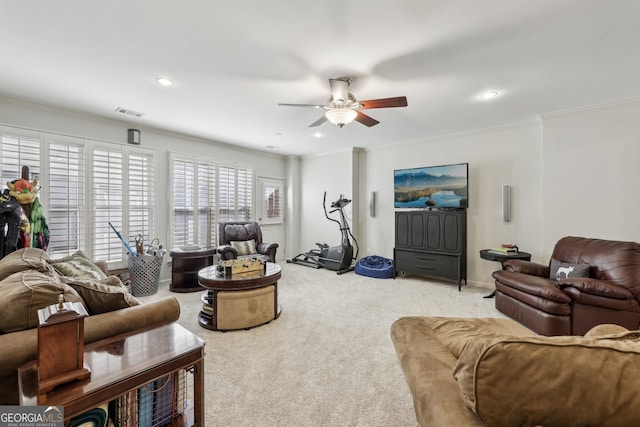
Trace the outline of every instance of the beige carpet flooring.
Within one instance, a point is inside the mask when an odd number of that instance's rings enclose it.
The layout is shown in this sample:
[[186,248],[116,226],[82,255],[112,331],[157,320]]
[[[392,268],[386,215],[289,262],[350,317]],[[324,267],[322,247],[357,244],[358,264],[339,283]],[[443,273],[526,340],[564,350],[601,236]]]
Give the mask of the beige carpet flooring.
[[156,295],[142,298],[148,300],[168,295],[175,296],[181,304],[180,323],[206,341],[205,374],[205,419],[208,426],[417,426],[411,395],[407,387],[390,338],[390,326],[398,317],[414,315],[475,317],[504,317],[495,309],[493,299],[481,298],[491,290],[468,285],[458,292],[457,285],[408,276],[391,279],[374,279],[350,273],[339,276],[328,270],[318,270],[282,262],[282,278],[279,282],[279,300],[282,306],[282,316],[268,324],[248,330],[221,332],[207,330],[197,324],[197,315],[201,306],[201,292],[172,294],[164,284]]

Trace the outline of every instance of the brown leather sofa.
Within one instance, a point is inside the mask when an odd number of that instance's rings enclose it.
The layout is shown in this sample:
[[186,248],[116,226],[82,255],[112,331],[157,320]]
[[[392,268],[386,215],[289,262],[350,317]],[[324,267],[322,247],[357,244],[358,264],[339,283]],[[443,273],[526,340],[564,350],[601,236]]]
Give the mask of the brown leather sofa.
[[[279,245],[276,243],[263,243],[262,232],[258,223],[253,221],[237,221],[235,222],[221,222],[219,225],[219,244],[217,251],[223,260],[228,260],[245,257],[258,257],[270,262],[275,262],[277,249]],[[248,247],[242,243],[253,240],[255,245],[255,252],[251,251],[245,253],[239,252],[238,247]]]
[[[509,260],[504,263],[504,270],[493,272],[496,287],[495,304],[498,310],[541,335],[583,335],[595,325],[607,323],[620,325],[631,330],[639,329],[640,322],[640,244],[633,242],[614,241],[577,237],[564,237],[556,243],[548,265],[519,260]],[[549,278],[554,260],[564,263],[566,272],[575,267],[584,267],[586,277],[575,277]]]

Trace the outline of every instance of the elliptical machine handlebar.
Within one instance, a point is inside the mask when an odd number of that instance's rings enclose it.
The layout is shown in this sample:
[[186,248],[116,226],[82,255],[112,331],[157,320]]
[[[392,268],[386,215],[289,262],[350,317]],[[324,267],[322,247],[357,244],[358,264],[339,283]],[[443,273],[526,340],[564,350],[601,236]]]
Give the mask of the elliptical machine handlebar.
[[[351,200],[349,199],[344,198],[342,194],[341,194],[339,199],[332,203],[330,207],[335,208],[334,211],[344,207],[350,203],[351,203]],[[325,193],[325,198],[326,196],[326,191]]]
[[341,200],[342,200],[342,195],[340,195],[340,199],[337,201],[332,203],[330,207],[336,207],[336,209],[334,209],[329,212],[327,212],[326,203],[326,196],[327,194],[325,190],[323,200],[323,207],[325,215],[326,218],[331,221],[338,223],[342,229],[342,225],[339,221],[335,219],[330,217],[329,214],[340,210],[340,207],[333,206],[337,203]]

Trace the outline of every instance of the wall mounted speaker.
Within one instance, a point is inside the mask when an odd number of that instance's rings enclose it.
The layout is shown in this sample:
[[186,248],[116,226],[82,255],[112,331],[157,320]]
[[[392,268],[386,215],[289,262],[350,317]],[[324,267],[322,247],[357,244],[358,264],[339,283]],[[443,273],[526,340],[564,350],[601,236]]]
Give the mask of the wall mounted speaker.
[[502,220],[505,222],[511,222],[511,187],[508,185],[502,185]]
[[369,196],[369,211],[370,217],[375,217],[375,203],[376,195],[375,191],[370,191]]
[[127,133],[128,137],[127,142],[130,144],[140,145],[140,131],[136,129],[128,129]]

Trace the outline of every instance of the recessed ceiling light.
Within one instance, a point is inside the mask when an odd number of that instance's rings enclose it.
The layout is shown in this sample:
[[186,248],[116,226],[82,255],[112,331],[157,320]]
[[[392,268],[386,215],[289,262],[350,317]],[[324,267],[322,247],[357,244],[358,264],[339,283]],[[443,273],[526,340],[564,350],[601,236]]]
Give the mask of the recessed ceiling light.
[[318,131],[318,132],[313,133],[311,136],[315,138],[321,138],[325,136],[323,133]]
[[498,96],[498,92],[496,91],[488,91],[486,92],[485,92],[480,95],[480,98],[485,100],[494,98]]
[[174,85],[174,82],[171,80],[167,78],[161,77],[162,78],[157,78],[156,81],[161,85],[166,86],[170,86]]

